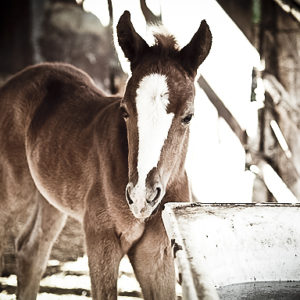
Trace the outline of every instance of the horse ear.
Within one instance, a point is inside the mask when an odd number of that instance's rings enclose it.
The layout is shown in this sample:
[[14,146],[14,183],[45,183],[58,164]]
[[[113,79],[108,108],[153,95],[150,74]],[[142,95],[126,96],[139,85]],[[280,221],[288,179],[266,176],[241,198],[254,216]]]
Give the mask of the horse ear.
[[204,19],[200,24],[199,28],[189,43],[181,50],[179,54],[181,62],[184,67],[189,74],[194,77],[196,76],[197,70],[200,65],[205,59],[209,53],[211,48],[212,40],[212,35],[208,25]]
[[120,18],[117,26],[117,30],[118,42],[125,56],[131,63],[131,67],[132,69],[142,52],[149,48],[148,44],[144,40],[135,30],[132,24],[129,11],[125,11]]

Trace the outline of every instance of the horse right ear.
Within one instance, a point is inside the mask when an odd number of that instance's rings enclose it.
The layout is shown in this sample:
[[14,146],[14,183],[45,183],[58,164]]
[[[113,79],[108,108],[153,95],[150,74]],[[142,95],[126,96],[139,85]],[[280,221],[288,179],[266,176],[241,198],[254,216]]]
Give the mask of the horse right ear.
[[179,56],[183,65],[186,70],[192,77],[196,77],[197,70],[200,65],[205,59],[209,53],[211,48],[212,42],[212,35],[208,25],[204,19],[201,23],[199,28],[189,43],[180,51]]
[[131,22],[130,15],[129,11],[125,11],[120,18],[117,26],[117,30],[118,42],[126,58],[130,61],[132,70],[139,57],[142,52],[149,48],[148,44],[145,41],[135,30]]

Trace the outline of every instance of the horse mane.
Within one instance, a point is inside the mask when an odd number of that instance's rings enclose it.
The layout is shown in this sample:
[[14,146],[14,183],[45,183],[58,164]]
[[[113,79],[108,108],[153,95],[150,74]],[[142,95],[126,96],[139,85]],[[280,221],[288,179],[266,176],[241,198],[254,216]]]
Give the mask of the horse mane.
[[150,47],[153,52],[161,56],[171,56],[177,54],[179,51],[179,46],[175,37],[164,29],[164,28],[160,26],[159,28],[158,26],[159,32],[155,31],[153,34],[154,40],[154,45]]

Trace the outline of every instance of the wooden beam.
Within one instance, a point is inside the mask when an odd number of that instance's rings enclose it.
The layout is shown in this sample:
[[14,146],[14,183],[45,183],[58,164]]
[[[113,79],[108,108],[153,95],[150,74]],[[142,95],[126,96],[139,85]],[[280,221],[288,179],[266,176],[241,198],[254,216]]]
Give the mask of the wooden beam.
[[[268,189],[272,194],[278,203],[299,203],[299,201],[296,197],[287,186],[281,178],[277,173],[268,163],[263,160],[260,160],[257,164],[257,166],[260,171],[258,175],[260,175],[265,183]],[[251,166],[250,169],[251,171]]]
[[[204,78],[201,75],[198,82],[208,97],[211,102],[217,110],[219,115],[224,119],[239,139],[241,143],[248,152],[251,157],[251,161],[257,166],[259,172],[255,172],[265,183],[267,188],[271,192],[278,203],[298,203],[299,201],[289,188],[284,182],[274,169],[256,153],[255,153],[248,148],[247,144],[248,136],[245,130],[243,130],[237,121],[229,110],[222,101],[216,94]],[[284,94],[282,90],[279,92],[277,88],[273,84],[269,84],[270,90],[272,90],[273,96],[276,89],[277,103],[279,103],[282,99],[281,95]],[[283,147],[288,153],[287,158],[291,163],[289,148]],[[277,133],[276,137],[278,137],[278,132]],[[274,129],[274,125],[272,128]]]
[[300,10],[299,6],[295,1],[287,0],[274,0],[281,8],[283,10],[287,13],[294,17],[294,19],[296,19],[300,24]]
[[154,15],[150,9],[148,7],[146,3],[146,0],[140,0],[140,4],[142,12],[145,18],[147,24],[150,25],[156,25],[161,23],[161,14],[158,16]]
[[229,110],[218,96],[213,90],[204,78],[203,76],[200,76],[198,82],[200,86],[204,91],[208,97],[209,99],[216,109],[220,117],[222,117],[227,123],[239,139],[241,143],[245,148],[248,140],[248,136],[245,130],[241,128],[240,124],[238,122]]
[[[263,77],[263,81],[266,93],[270,96],[272,101],[272,105],[280,117],[284,119],[284,122],[289,124],[289,126],[298,127],[300,124],[298,120],[299,118],[300,111],[298,107],[290,101],[290,97],[288,93],[279,81],[273,75],[266,73]],[[300,179],[300,172],[297,166],[292,158],[292,154],[286,141],[284,136],[279,127],[276,121],[276,125],[274,120],[272,120],[270,125],[281,148],[285,154],[287,159],[296,175],[299,181]]]

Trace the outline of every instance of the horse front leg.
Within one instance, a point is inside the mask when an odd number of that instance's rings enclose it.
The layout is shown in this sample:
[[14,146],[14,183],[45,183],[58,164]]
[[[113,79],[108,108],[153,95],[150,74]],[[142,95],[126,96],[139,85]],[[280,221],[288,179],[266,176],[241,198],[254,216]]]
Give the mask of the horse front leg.
[[175,289],[175,277],[174,262],[171,251],[170,243],[167,236],[160,216],[149,221],[146,226],[144,234],[140,241],[131,249],[128,255],[134,270],[136,276],[141,286],[143,294],[145,300],[174,300],[176,296]]
[[95,220],[93,216],[86,214],[84,222],[88,260],[91,280],[92,294],[92,298],[95,300],[113,300],[117,299],[117,287],[118,273],[120,261],[123,255],[117,235],[112,227],[99,225],[99,220]]

